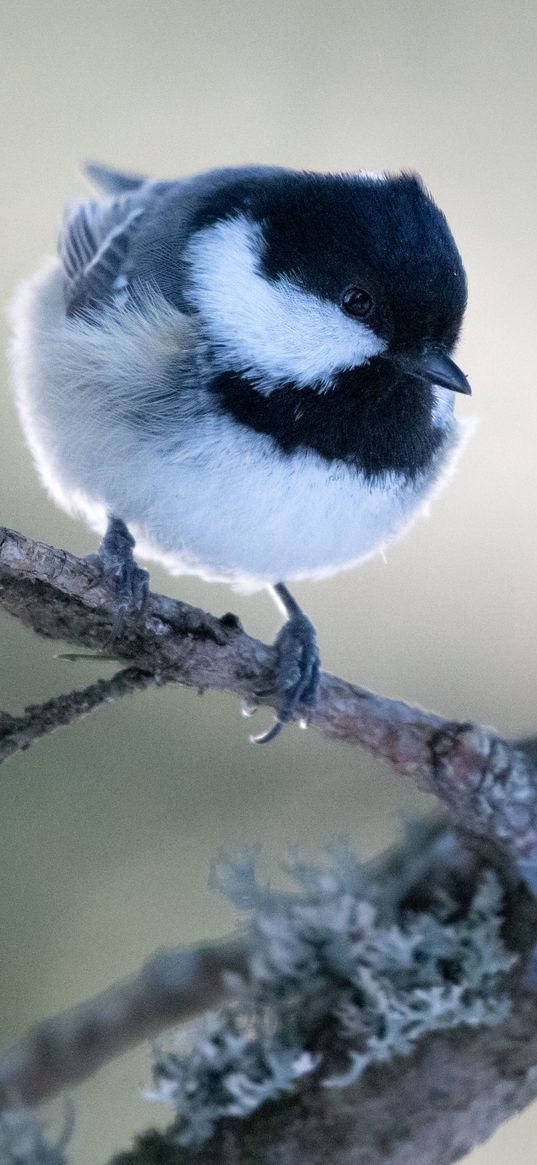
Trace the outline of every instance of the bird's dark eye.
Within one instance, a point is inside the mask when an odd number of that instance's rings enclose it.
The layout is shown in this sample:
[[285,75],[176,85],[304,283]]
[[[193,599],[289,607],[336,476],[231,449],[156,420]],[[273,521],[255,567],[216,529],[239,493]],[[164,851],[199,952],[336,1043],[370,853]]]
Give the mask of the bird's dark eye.
[[348,315],[357,319],[363,319],[369,315],[373,306],[373,300],[367,291],[357,287],[349,287],[343,294],[341,300],[341,306],[343,311]]

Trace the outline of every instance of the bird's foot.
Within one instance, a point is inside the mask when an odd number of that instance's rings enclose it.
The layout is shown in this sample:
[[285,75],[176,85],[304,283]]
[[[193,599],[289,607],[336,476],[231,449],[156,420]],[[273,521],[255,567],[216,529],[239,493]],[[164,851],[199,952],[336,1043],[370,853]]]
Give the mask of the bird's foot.
[[116,591],[112,609],[112,628],[109,640],[110,644],[114,642],[122,632],[128,619],[143,610],[149,593],[149,573],[137,565],[133,553],[135,541],[122,519],[110,518],[107,529],[96,558],[103,572],[113,583]]
[[277,708],[274,725],[266,732],[257,736],[251,736],[250,740],[257,744],[267,743],[277,737],[283,726],[298,715],[306,724],[310,713],[317,700],[320,675],[320,660],[315,629],[310,620],[297,606],[276,638],[274,645],[278,654],[278,660],[276,680]]

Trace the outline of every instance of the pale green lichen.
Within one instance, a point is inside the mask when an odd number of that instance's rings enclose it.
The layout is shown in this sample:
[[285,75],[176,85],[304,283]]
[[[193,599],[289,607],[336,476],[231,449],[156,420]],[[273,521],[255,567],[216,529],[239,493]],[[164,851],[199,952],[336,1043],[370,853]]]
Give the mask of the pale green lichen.
[[207,1141],[220,1117],[246,1116],[266,1101],[295,1090],[298,1080],[315,1071],[324,1086],[343,1087],[358,1079],[368,1065],[410,1052],[418,1039],[429,1032],[464,1025],[493,1025],[505,1018],[510,1006],[502,979],[514,961],[501,942],[502,892],[495,874],[486,872],[464,912],[437,889],[426,911],[418,913],[399,901],[396,891],[370,869],[358,863],[346,847],[334,849],[327,869],[297,861],[286,869],[299,888],[293,892],[273,891],[258,884],[253,853],[220,863],[215,876],[219,886],[238,909],[249,912],[253,935],[252,984],[238,984],[234,1001],[188,1029],[172,1049],[156,1049],[152,1098],[171,1102],[176,1110],[175,1135],[181,1145]]

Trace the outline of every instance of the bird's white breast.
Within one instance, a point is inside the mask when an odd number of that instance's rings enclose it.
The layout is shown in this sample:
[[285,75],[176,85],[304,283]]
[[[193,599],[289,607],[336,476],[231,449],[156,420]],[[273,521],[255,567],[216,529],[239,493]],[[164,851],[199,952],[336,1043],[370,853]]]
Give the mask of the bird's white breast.
[[136,535],[141,555],[162,562],[175,573],[190,572],[210,579],[227,580],[244,590],[255,590],[268,582],[328,576],[378,551],[403,530],[423,507],[435,481],[445,475],[458,439],[455,426],[433,471],[411,485],[396,477],[382,483],[369,483],[345,465],[327,462],[312,452],[280,453],[269,437],[252,432],[226,416],[215,414],[210,395],[200,386],[195,397],[179,390],[176,423],[153,433],[125,419],[137,409],[147,409],[170,353],[182,353],[187,361],[194,344],[188,320],[163,300],[150,299],[135,310],[108,312],[101,326],[78,319],[66,320],[58,265],[53,263],[24,285],[13,308],[15,390],[25,433],[44,482],[57,503],[70,513],[81,513],[96,531],[103,533],[108,512],[122,518]]
[[[268,437],[243,431],[235,422],[221,418],[193,431],[191,449],[176,464],[171,456],[164,472],[161,460],[159,497],[141,523],[133,511],[131,520],[149,557],[158,557],[173,571],[197,573],[206,578],[232,581],[243,590],[254,590],[271,582],[327,577],[381,550],[388,542],[403,531],[425,500],[431,482],[412,487],[396,480],[384,485],[370,484],[343,465],[330,465],[314,453],[297,453],[289,457],[277,452]],[[207,448],[212,450],[210,471],[206,467]],[[161,531],[157,547],[155,531]]]

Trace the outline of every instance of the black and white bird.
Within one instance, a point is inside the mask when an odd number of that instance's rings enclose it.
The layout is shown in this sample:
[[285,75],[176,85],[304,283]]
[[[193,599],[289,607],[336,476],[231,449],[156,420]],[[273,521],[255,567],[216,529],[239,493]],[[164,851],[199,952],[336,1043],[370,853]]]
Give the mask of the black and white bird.
[[285,722],[307,711],[316,699],[319,669],[315,630],[284,585],[294,580],[326,578],[384,549],[423,510],[436,484],[446,479],[464,428],[453,417],[453,392],[470,393],[468,382],[451,357],[466,305],[466,279],[461,259],[446,220],[418,178],[412,175],[322,174],[265,167],[220,169],[180,181],[155,182],[92,165],[87,169],[104,198],[79,204],[65,213],[57,255],[21,286],[13,308],[15,393],[24,430],[44,484],[61,508],[84,517],[103,538],[100,553],[104,568],[117,578],[117,618],[143,605],[148,575],[135,564],[132,547],[176,573],[192,573],[249,591],[269,586],[288,617],[278,637],[278,714],[273,728],[257,740],[271,739]]

